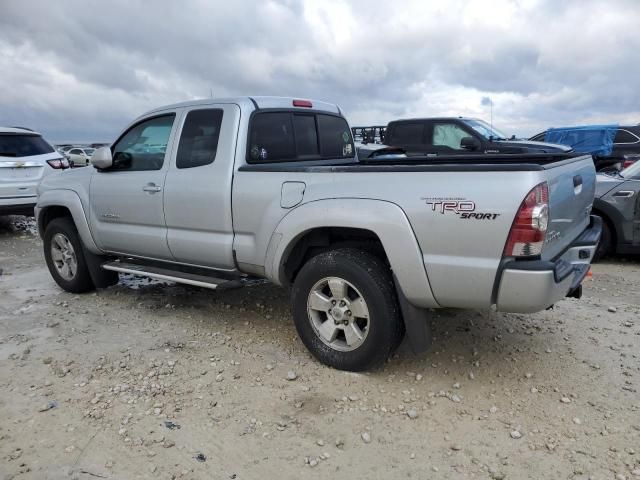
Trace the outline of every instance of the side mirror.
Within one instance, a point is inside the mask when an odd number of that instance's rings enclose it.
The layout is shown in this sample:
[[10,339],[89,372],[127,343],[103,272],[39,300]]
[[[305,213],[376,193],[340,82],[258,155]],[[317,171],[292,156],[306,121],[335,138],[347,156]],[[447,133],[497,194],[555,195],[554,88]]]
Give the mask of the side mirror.
[[481,144],[479,140],[475,137],[471,136],[466,136],[468,137],[463,137],[460,142],[461,149],[462,148],[468,150],[473,151],[477,150],[481,148]]
[[96,149],[90,160],[93,166],[98,169],[105,169],[111,167],[113,162],[112,157],[111,151],[109,147],[102,147],[97,149]]

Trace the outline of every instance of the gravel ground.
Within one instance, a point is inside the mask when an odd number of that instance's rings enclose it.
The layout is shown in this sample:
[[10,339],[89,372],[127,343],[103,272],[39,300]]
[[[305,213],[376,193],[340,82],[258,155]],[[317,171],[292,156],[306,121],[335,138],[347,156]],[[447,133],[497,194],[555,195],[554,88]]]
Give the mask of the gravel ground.
[[551,310],[532,315],[501,314],[483,311],[441,310],[433,312],[434,344],[429,352],[415,357],[404,344],[384,368],[367,374],[351,374],[326,368],[312,359],[298,339],[290,317],[287,292],[269,285],[252,285],[239,290],[219,292],[127,278],[108,290],[78,296],[62,292],[49,277],[32,220],[6,216],[0,223],[0,479],[122,479],[157,478],[212,479],[333,478],[628,479],[640,478],[640,314],[640,259],[613,259],[598,264],[581,300],[566,299]]

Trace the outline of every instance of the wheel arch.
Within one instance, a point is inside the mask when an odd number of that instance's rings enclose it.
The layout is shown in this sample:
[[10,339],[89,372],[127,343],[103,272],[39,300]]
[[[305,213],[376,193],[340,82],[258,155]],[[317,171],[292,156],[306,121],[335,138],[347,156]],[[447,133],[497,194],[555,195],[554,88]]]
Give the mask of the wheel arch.
[[268,278],[280,285],[289,285],[303,262],[315,248],[326,250],[334,245],[350,245],[359,244],[360,248],[374,253],[389,264],[397,280],[398,287],[412,305],[423,308],[438,306],[431,290],[421,251],[410,224],[402,209],[391,202],[365,199],[329,199],[310,202],[294,209],[283,218],[272,235],[265,258],[265,272]]
[[84,246],[93,253],[99,254],[102,253],[94,241],[91,234],[87,218],[79,196],[73,190],[52,190],[44,192],[39,196],[35,211],[37,225],[40,236],[43,237],[46,227],[51,220],[62,217],[70,217],[73,221]]

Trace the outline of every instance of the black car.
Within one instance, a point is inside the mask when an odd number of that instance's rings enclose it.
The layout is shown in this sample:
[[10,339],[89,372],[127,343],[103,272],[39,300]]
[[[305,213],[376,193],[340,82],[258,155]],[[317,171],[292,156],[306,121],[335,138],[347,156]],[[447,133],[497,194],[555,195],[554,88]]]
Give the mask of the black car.
[[596,191],[593,206],[593,213],[603,218],[603,227],[601,239],[596,256],[598,258],[610,253],[633,253],[640,254],[640,161],[619,172],[601,173],[597,174]]
[[[594,160],[597,170],[621,170],[628,167],[636,161],[640,159],[640,125],[634,125],[632,126],[617,126],[613,142],[613,148],[610,154],[605,156],[598,155],[594,155]],[[535,141],[544,141],[547,132],[545,131],[531,137],[530,140]]]
[[486,122],[478,119],[459,117],[443,117],[441,118],[423,118],[391,121],[387,126],[384,144],[390,146],[402,148],[408,156],[415,155],[448,155],[477,153],[483,154],[561,153],[571,152],[571,148],[565,146],[525,140],[518,140],[513,136],[509,138]]

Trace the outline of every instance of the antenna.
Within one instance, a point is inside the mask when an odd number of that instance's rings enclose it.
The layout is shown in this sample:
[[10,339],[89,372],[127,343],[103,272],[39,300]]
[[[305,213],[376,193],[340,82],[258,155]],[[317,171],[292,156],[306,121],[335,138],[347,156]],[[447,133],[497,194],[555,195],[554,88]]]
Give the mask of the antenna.
[[210,98],[213,98],[213,92],[211,87],[210,90]]
[[490,123],[491,129],[493,132],[493,102],[491,98],[489,98],[490,102]]

